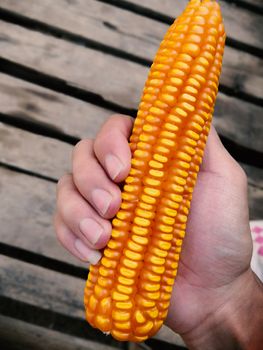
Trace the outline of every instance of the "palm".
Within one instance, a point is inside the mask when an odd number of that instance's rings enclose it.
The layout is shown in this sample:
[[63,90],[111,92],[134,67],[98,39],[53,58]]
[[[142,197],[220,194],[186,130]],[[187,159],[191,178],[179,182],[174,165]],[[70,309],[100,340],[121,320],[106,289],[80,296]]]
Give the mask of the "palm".
[[224,292],[224,288],[243,272],[249,266],[251,250],[251,241],[248,232],[248,222],[246,192],[240,190],[240,183],[233,177],[229,180],[225,177],[215,172],[201,171],[194,192],[184,245],[179,268],[172,297],[168,321],[180,334],[193,328],[215,310],[218,301]]

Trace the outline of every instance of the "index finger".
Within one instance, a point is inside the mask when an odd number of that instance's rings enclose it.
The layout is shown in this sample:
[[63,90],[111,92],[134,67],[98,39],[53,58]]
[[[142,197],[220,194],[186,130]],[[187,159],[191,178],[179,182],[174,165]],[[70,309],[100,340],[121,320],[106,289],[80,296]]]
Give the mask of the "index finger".
[[116,182],[120,182],[124,180],[128,175],[130,169],[131,159],[131,151],[128,143],[128,139],[131,133],[133,124],[133,120],[131,117],[123,115],[114,115],[104,124],[102,128],[99,132],[95,140],[94,145],[94,152],[98,160],[101,164],[111,179]]

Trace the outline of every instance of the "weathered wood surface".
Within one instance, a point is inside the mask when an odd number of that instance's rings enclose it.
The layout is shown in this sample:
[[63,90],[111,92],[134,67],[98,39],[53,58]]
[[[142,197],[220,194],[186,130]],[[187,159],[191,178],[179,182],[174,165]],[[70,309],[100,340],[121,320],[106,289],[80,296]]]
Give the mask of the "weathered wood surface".
[[[55,207],[55,184],[50,182],[26,175],[17,173],[0,167],[0,196],[2,199],[2,204],[0,208],[0,216],[1,226],[8,229],[1,230],[0,237],[1,242],[25,249],[42,255],[70,263],[76,266],[80,266],[78,260],[73,257],[60,246],[56,239],[52,223],[52,217]],[[252,211],[253,215],[259,214],[262,208],[262,177],[260,182],[256,184],[261,187],[261,189],[252,185],[248,186],[251,193],[250,202],[250,207],[255,206]],[[255,177],[259,177],[257,172]],[[84,263],[80,265],[86,267]],[[261,218],[256,216],[253,218]]]
[[52,91],[16,78],[0,73],[0,102],[1,100],[0,112],[16,117],[36,122],[41,125],[78,138],[94,137],[102,124],[113,112],[65,95],[61,93],[57,93]]
[[[147,75],[147,68],[140,65],[108,55],[106,59],[104,54],[93,50],[75,45],[71,43],[48,36],[6,23],[0,22],[0,30],[2,34],[1,52],[4,57],[66,80],[75,85],[81,86],[85,89],[100,94],[105,99],[129,108],[136,108],[138,104],[143,86]],[[240,144],[256,150],[262,150],[262,145],[261,139],[262,131],[262,109],[258,106],[243,101],[239,99],[227,96],[223,94],[219,94],[217,101],[215,113],[215,119],[218,131],[231,138]],[[229,129],[229,125],[234,126],[234,130]]]
[[[24,81],[0,74],[1,112],[9,115],[11,117],[22,118],[26,120],[32,120],[59,131],[78,138],[93,138],[102,124],[104,123],[113,112],[95,106],[49,90],[37,86]],[[232,139],[236,139],[243,145],[256,149],[261,150],[262,146],[261,135],[263,131],[262,115],[249,108],[251,104],[244,104],[246,107],[246,111],[241,118],[238,112],[240,103],[238,99],[226,96],[224,96],[224,100],[228,102],[217,106],[214,120],[214,124],[219,132]]]
[[88,264],[82,264],[74,257],[70,254],[57,242],[53,226],[52,218],[54,213],[56,198],[56,186],[54,183],[38,179],[38,178],[18,173],[2,168],[0,168],[0,196],[1,200],[0,213],[0,220],[2,228],[0,232],[0,242],[6,243],[16,247],[26,249],[35,253],[49,257],[75,265],[86,267]]
[[36,122],[40,125],[45,126],[74,137],[81,138],[94,137],[101,126],[113,112],[65,95],[60,93],[53,92],[52,90],[46,89],[19,79],[0,73],[0,98],[1,104],[0,111],[14,117]]
[[[3,0],[0,7],[22,14],[27,17],[39,20],[48,24],[87,38],[102,44],[110,46],[151,61],[168,26],[164,24],[119,8],[111,5],[92,0],[76,0],[70,3],[66,0],[59,0],[52,3],[52,11],[50,11],[51,5],[50,1],[35,1]],[[237,92],[241,92],[261,98],[263,97],[259,87],[263,85],[263,67],[259,58],[247,53],[236,50],[230,47],[226,47],[224,58],[223,72],[221,78],[221,83]],[[185,4],[178,3],[178,14]]]
[[[6,316],[0,315],[0,336],[2,349],[23,350],[70,350],[116,350],[116,348],[103,344],[79,338],[72,335],[68,335],[63,333],[22,321]],[[14,325],[15,327],[15,335],[14,332]]]
[[11,298],[19,302],[22,302],[39,307],[44,310],[48,310],[73,317],[84,318],[83,297],[83,292],[86,281],[43,268],[8,257],[0,255],[0,266],[1,296]]
[[[242,42],[262,49],[263,47],[262,37],[263,33],[262,22],[262,17],[258,14],[246,10],[233,4],[224,1],[220,1],[220,3],[224,19],[226,30],[230,37]],[[158,12],[165,15],[174,17],[179,15],[183,10],[187,4],[188,0],[182,0],[174,2],[170,0],[144,0],[143,2],[140,0],[129,0],[129,2],[133,3]]]
[[[55,139],[38,135],[0,123],[0,161],[22,168],[47,177],[51,177],[57,179],[64,174],[71,171],[71,157],[73,146]],[[252,166],[241,164],[245,171],[248,177],[248,182],[251,187],[261,189],[263,194],[263,170]],[[252,205],[253,200],[253,196],[249,198]]]
[[[0,255],[0,278],[1,284],[0,293],[0,297],[7,297],[17,301],[38,307],[45,310],[49,310],[53,312],[83,320],[85,319],[83,300],[83,292],[86,281],[30,264],[11,258]],[[182,343],[181,339],[166,327],[164,325],[163,329],[155,337],[159,339],[173,343],[178,342]],[[107,337],[101,333],[100,338]],[[0,338],[1,336],[1,325],[0,327]],[[110,350],[109,348],[105,347],[106,350]],[[74,350],[79,349],[74,347]],[[99,350],[101,348],[95,347]],[[88,334],[88,325],[87,332]]]
[[0,162],[11,164],[16,166],[42,175],[48,177],[59,179],[63,174],[71,171],[71,164],[72,146],[66,143],[58,141],[58,140],[38,135],[0,123]]
[[[42,327],[10,317],[0,315],[0,336],[2,349],[7,350],[63,350],[116,350],[117,348],[96,342],[80,338],[73,335],[70,335],[47,328]],[[183,347],[184,343],[181,337],[177,334],[173,332],[167,327],[163,326],[155,338],[169,343],[178,345]],[[145,345],[141,346],[134,343],[129,344],[128,350],[146,350],[151,348]],[[14,324],[16,335],[14,338]]]
[[[233,38],[237,40],[256,47],[263,48],[263,44],[261,38],[262,29],[260,29],[261,23],[261,16],[255,13],[247,11],[233,4],[222,1],[220,2],[224,19],[227,32]],[[176,2],[169,0],[144,0],[143,2],[140,0],[129,0],[129,2],[158,12],[164,14],[173,18],[178,16],[182,13],[189,0],[181,0]],[[92,0],[76,0],[71,2],[59,0],[60,1],[56,1],[58,7],[60,7],[63,12],[59,14],[59,18],[63,18],[63,14],[69,9],[69,14],[74,7],[80,9],[85,15],[89,16],[90,12],[99,9],[100,12],[104,12],[109,19],[114,11],[106,3],[99,4]],[[18,12],[22,11],[22,13],[30,16],[31,10],[27,14],[28,8],[32,6],[33,1],[28,0],[22,2],[18,0],[2,0],[1,5],[2,6]],[[48,22],[52,11],[48,10],[52,4],[52,10],[54,7],[53,1],[45,1],[46,13],[45,22]],[[39,7],[40,0],[38,1],[34,1],[34,8]],[[128,11],[127,16],[131,15]],[[71,28],[70,24],[67,29]]]

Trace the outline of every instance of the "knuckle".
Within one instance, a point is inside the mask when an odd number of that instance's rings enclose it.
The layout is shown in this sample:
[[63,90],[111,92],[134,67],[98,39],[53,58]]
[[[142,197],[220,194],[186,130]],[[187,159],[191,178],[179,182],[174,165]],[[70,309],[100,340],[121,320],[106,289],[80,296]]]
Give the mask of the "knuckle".
[[78,214],[79,210],[78,207],[79,207],[76,201],[68,200],[70,201],[61,201],[60,208],[60,212],[61,216],[65,222],[69,223],[70,222],[74,222],[74,218],[76,218]]
[[57,189],[57,197],[59,193],[64,187],[72,178],[72,174],[68,173],[66,174],[64,174],[59,180],[56,187]]
[[[85,170],[87,168],[82,166],[76,166],[76,167],[73,173],[73,180],[74,184],[80,193],[86,193],[87,177],[88,176]],[[88,164],[87,165],[88,167]]]
[[74,159],[78,154],[84,150],[86,151],[87,147],[92,147],[93,141],[93,140],[88,138],[78,141],[77,143],[74,147],[72,151],[72,157],[73,161]]

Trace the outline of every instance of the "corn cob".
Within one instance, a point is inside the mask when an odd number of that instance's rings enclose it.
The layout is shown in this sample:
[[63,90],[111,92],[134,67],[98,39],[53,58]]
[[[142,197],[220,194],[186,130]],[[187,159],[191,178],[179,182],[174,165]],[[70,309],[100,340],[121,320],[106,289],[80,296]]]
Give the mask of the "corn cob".
[[119,211],[112,222],[112,235],[99,264],[91,266],[85,290],[84,300],[87,322],[121,341],[143,341],[152,336],[160,329],[167,315],[174,280],[176,276],[192,195],[208,135],[217,93],[225,40],[225,34],[219,4],[211,0],[191,0],[183,13],[171,26],[162,41],[149,73],[130,140],[132,155],[131,168],[122,192],[122,203]]

